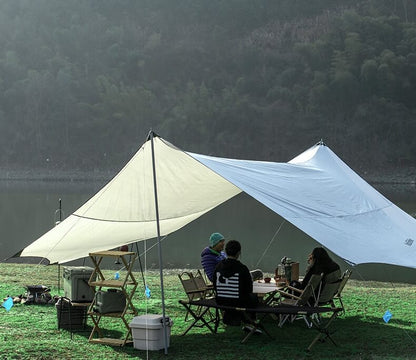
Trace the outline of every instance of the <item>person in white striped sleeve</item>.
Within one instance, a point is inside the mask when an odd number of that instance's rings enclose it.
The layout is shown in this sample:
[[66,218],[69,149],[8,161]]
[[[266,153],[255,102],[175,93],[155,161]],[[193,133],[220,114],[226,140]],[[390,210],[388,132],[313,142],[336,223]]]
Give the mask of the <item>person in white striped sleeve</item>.
[[[255,307],[258,303],[258,297],[253,292],[253,282],[252,277],[248,268],[238,260],[241,254],[241,246],[239,242],[235,240],[229,240],[224,248],[228,258],[221,261],[215,268],[213,279],[213,283],[216,293],[216,300],[218,304],[239,307]],[[223,323],[230,325],[238,325],[242,322],[238,312],[229,311],[224,311]]]

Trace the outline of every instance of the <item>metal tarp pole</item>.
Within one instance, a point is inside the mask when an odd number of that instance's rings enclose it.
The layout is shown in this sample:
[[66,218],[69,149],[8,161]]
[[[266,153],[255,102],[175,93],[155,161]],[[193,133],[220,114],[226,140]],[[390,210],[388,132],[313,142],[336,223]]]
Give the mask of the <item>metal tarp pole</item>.
[[156,215],[157,233],[158,247],[159,261],[160,277],[161,289],[162,311],[162,321],[164,337],[164,351],[166,355],[168,353],[167,346],[168,343],[167,328],[169,325],[166,320],[165,313],[164,289],[163,278],[162,247],[161,249],[160,234],[159,212],[158,205],[157,185],[156,178],[155,156],[154,147],[154,140],[153,142],[154,134],[151,130],[149,134],[151,140],[152,160],[153,173],[154,187],[155,209]]
[[[55,219],[55,226],[62,222],[62,201],[60,197],[59,202],[59,221],[56,221]],[[58,291],[60,291],[60,263],[58,263]],[[55,214],[56,216],[56,211]]]

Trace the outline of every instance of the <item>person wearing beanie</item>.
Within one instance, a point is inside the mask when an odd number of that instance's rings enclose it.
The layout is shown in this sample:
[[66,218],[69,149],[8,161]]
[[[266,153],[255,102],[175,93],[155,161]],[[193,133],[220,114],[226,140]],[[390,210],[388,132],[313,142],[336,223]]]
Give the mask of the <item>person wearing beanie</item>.
[[209,280],[212,282],[213,280],[214,269],[219,262],[227,257],[223,251],[225,242],[225,239],[223,235],[217,232],[214,233],[212,233],[209,239],[209,246],[204,248],[201,254],[201,264]]

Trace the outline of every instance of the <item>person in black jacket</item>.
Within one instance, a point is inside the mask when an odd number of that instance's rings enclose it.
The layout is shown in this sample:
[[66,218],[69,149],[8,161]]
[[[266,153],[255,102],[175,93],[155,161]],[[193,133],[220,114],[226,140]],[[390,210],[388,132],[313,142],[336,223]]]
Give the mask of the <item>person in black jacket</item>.
[[[239,242],[235,240],[229,240],[224,248],[227,255],[227,259],[222,260],[216,267],[214,272],[213,283],[216,293],[216,300],[218,304],[239,307],[255,307],[258,303],[258,298],[256,294],[253,294],[253,280],[247,267],[238,260],[241,253],[241,246]],[[223,323],[233,324],[237,325],[238,321],[242,321],[234,311],[225,311],[223,319]]]

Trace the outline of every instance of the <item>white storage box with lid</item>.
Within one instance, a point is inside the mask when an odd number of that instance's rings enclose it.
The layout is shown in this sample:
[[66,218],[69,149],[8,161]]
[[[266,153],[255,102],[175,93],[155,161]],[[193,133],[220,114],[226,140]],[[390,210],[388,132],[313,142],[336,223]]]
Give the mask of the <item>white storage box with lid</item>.
[[[129,325],[132,330],[132,333],[134,348],[142,350],[157,350],[164,349],[164,333],[162,321],[163,317],[162,315],[150,314],[138,316],[133,318]],[[167,336],[167,348],[169,346],[171,327],[173,325],[173,321],[169,317],[165,316]]]

